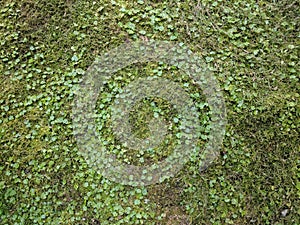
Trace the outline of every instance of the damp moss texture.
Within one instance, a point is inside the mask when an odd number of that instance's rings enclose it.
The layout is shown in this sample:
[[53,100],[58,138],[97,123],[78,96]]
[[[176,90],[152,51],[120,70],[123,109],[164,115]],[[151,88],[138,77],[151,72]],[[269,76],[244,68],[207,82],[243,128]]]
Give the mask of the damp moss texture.
[[[0,0],[0,224],[86,224],[95,225],[164,224],[221,225],[225,224],[244,225],[249,224],[300,225],[300,170],[299,45],[300,31],[299,0],[201,0],[167,1],[151,0]],[[90,167],[80,154],[73,133],[71,113],[74,96],[73,88],[80,83],[85,72],[97,56],[124,43],[129,43],[137,40],[146,41],[150,39],[172,41],[188,47],[205,61],[220,84],[226,104],[228,122],[220,156],[204,171],[199,171],[199,157],[191,158],[179,173],[161,183],[143,187],[135,187],[118,184],[107,179]],[[163,76],[172,79],[185,88],[201,111],[201,121],[205,127],[209,121],[209,112],[203,95],[180,70],[161,63],[139,63],[118,71],[98,100],[99,124],[103,124],[102,132],[107,142],[107,149],[116,155],[121,162],[139,164],[157,162],[172,153],[180,120],[169,103],[159,98],[146,99],[135,106],[130,114],[133,130],[139,138],[147,138],[150,134],[148,121],[157,117],[172,118],[169,124],[171,130],[168,144],[145,152],[138,149],[131,151],[114,142],[114,136],[109,126],[109,107],[115,97],[112,93],[139,76]],[[207,141],[205,133],[199,139],[200,148]]]

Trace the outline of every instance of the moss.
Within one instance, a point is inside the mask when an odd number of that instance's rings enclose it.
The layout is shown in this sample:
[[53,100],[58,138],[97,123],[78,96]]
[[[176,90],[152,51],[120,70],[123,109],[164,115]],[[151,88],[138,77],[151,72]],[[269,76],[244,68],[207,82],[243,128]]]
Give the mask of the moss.
[[[209,1],[121,1],[5,0],[0,2],[0,175],[0,224],[198,224],[299,224],[300,213],[299,132],[299,20],[297,10],[300,4],[296,1]],[[123,43],[128,43],[138,40],[147,41],[151,39],[176,41],[187,45],[206,62],[220,83],[225,98],[228,116],[227,128],[219,158],[204,171],[199,171],[199,155],[194,156],[175,177],[168,179],[162,183],[145,187],[131,187],[112,182],[91,168],[79,153],[73,130],[71,115],[74,94],[73,89],[81,80],[84,73],[99,55]],[[137,77],[158,76],[173,79],[187,91],[201,112],[201,121],[205,127],[209,121],[209,110],[205,106],[203,93],[178,69],[159,63],[138,63],[117,72],[106,87],[104,95],[110,92],[114,94]],[[142,137],[149,137],[148,121],[158,109],[165,119],[170,119],[174,133],[178,127],[174,121],[175,113],[169,103],[156,99],[158,107],[151,106],[152,98],[136,106],[130,116],[136,131]],[[103,132],[108,140],[111,151],[120,155],[119,159],[142,165],[137,155],[139,151],[121,152],[109,126],[109,107],[113,98],[108,101],[99,98],[98,105],[103,117],[99,118],[99,123],[104,125]],[[161,150],[145,153],[145,162],[150,164],[164,158],[173,151],[176,138],[170,138],[169,143],[164,145]],[[199,149],[207,142],[203,137],[198,144]]]

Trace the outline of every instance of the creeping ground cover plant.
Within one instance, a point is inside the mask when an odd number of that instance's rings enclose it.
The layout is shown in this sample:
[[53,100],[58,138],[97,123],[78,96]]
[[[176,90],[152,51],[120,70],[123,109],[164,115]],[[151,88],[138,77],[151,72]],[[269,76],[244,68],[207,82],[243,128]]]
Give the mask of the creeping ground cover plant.
[[299,129],[300,125],[299,106],[299,2],[295,0],[212,0],[186,1],[132,0],[0,0],[0,224],[84,224],[88,225],[173,224],[242,224],[298,225],[300,221],[300,166]]

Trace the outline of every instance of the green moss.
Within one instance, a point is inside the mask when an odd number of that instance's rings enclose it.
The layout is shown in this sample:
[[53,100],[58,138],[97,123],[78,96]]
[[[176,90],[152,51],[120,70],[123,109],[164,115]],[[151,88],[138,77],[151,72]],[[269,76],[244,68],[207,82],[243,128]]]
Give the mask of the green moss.
[[[176,222],[198,224],[299,224],[300,213],[299,160],[299,34],[298,1],[279,1],[209,1],[123,1],[5,0],[0,2],[0,205],[0,224],[172,224]],[[73,132],[71,116],[74,86],[79,83],[85,70],[92,64],[96,56],[123,43],[139,39],[145,41],[150,39],[178,41],[185,44],[205,60],[219,81],[225,97],[228,116],[228,125],[220,157],[205,171],[199,172],[199,156],[193,157],[176,176],[160,184],[144,187],[130,187],[111,182],[90,168],[79,154]],[[204,127],[209,120],[209,114],[202,94],[180,70],[158,63],[146,63],[125,68],[117,73],[106,88],[106,93],[114,93],[137,77],[150,76],[163,76],[176,81],[187,91],[201,112],[201,119]],[[118,154],[119,159],[138,164],[155,162],[165,157],[173,151],[176,138],[172,137],[157,151],[142,153],[121,151],[110,130],[108,118],[110,101],[103,101],[99,98],[99,109],[105,117],[99,119],[112,152]],[[176,135],[176,113],[167,102],[156,99],[157,106],[150,105],[153,99],[148,99],[136,107],[131,114],[136,133],[142,137],[149,137],[148,120],[158,115],[171,120],[173,130]],[[199,147],[206,143],[204,138],[197,143]]]

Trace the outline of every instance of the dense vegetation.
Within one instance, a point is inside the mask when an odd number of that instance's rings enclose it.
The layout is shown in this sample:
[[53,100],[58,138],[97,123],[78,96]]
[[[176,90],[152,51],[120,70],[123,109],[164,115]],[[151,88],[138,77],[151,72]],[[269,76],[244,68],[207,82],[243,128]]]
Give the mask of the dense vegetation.
[[[119,0],[1,0],[0,5],[0,207],[0,224],[196,224],[300,224],[300,205],[299,96],[300,92],[299,77],[299,2],[295,0],[232,0],[172,1],[144,0],[132,1]],[[72,131],[71,111],[74,94],[73,89],[81,80],[84,73],[98,55],[123,43],[138,40],[146,41],[150,39],[174,41],[186,45],[206,61],[221,85],[226,102],[228,123],[220,157],[206,171],[200,171],[197,158],[191,159],[176,176],[159,184],[142,187],[131,187],[112,182],[93,170],[80,155]],[[107,93],[120,85],[128,83],[141,74],[148,76],[171,73],[166,65],[158,63],[145,63],[125,68],[117,73],[119,80],[111,83]],[[136,106],[131,115],[137,133],[142,137],[149,132],[143,121],[155,112],[165,111],[165,116],[172,116],[173,112],[167,102],[158,99],[155,108],[151,104],[154,100],[148,100]],[[102,119],[106,120],[112,96],[108,94],[99,99],[99,107],[102,111]],[[172,68],[175,80],[188,88],[191,81],[182,75],[179,70]],[[161,151],[145,153],[144,161],[151,162],[164,157]],[[119,153],[120,159],[140,163],[139,154]],[[187,89],[199,104],[206,100],[192,87]],[[108,140],[112,135],[107,127],[105,135]],[[167,152],[172,152],[172,144],[169,144]]]

